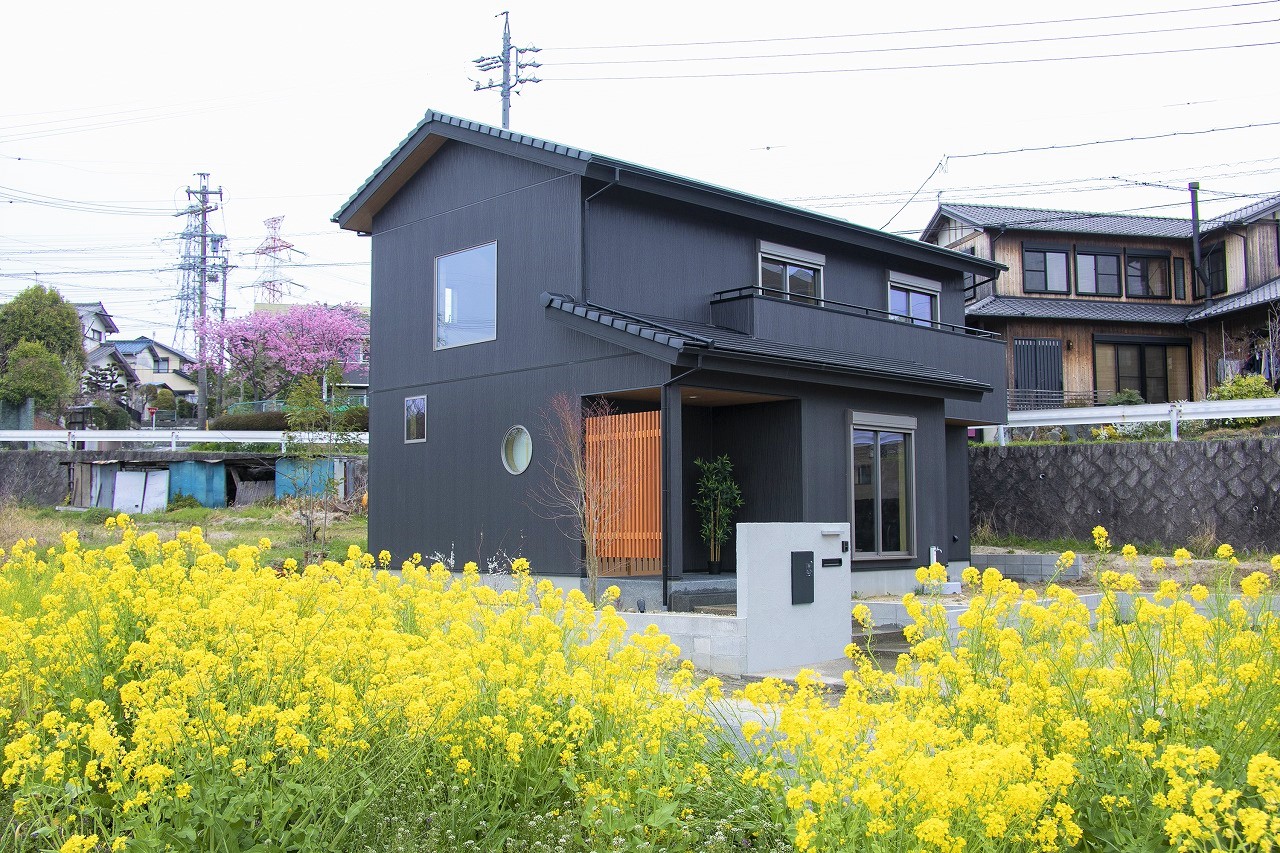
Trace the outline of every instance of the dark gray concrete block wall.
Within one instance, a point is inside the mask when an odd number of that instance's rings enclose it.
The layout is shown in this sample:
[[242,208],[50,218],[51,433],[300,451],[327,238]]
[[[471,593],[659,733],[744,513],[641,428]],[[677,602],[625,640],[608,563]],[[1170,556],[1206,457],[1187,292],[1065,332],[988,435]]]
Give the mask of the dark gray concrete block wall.
[[1041,538],[1068,536],[1089,540],[1092,527],[1101,524],[1108,529],[1114,542],[1158,542],[1174,548],[1207,533],[1238,548],[1280,549],[1280,437],[1209,441],[990,447],[970,447],[970,514],[973,525],[991,524],[997,532]]

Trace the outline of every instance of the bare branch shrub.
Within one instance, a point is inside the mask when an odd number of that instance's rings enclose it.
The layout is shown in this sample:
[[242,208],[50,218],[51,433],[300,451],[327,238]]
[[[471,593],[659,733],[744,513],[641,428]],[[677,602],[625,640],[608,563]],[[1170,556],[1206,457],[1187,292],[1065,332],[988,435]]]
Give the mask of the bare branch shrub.
[[628,494],[624,463],[618,442],[598,441],[588,451],[585,421],[615,414],[608,400],[596,397],[580,400],[562,392],[555,395],[542,413],[542,429],[548,448],[541,465],[544,475],[533,491],[533,497],[543,516],[554,520],[569,540],[582,542],[581,562],[588,584],[587,595],[593,603],[598,602],[601,561],[600,547],[614,529],[626,508]]

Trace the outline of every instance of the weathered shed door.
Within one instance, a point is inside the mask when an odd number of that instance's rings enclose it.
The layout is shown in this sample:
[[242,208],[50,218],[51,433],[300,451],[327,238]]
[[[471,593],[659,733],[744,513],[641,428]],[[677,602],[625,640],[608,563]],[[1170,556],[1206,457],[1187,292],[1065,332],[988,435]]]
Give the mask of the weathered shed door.
[[1053,408],[1061,406],[1063,402],[1063,378],[1062,341],[1058,339],[1037,339],[1015,338],[1013,342],[1014,352],[1014,392],[1011,396],[1010,408],[1020,409]]
[[661,514],[661,442],[660,411],[584,418],[585,458],[589,481],[593,484],[588,490],[613,502],[613,509],[607,512],[596,540],[596,550],[601,559],[601,573],[611,575],[661,575],[662,545]]

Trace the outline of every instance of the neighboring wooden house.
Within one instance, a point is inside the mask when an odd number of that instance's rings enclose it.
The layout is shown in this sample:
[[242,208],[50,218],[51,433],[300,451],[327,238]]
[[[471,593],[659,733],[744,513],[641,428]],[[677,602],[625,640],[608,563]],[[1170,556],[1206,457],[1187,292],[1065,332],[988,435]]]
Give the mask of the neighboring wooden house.
[[192,369],[193,359],[181,351],[145,336],[129,340],[113,340],[108,342],[116,347],[136,373],[139,384],[166,387],[174,393],[175,397],[194,400],[198,387]]
[[569,541],[536,496],[552,453],[541,424],[554,396],[608,401],[621,419],[641,414],[639,425],[593,422],[586,433],[617,440],[634,501],[601,546],[617,571],[664,571],[669,578],[703,569],[706,558],[692,504],[698,472],[694,460],[728,453],[745,496],[741,522],[850,522],[852,570],[911,569],[931,559],[969,559],[967,429],[1004,420],[1003,343],[994,335],[963,327],[963,281],[995,277],[999,264],[645,167],[430,111],[423,120],[334,217],[342,228],[373,236],[372,333],[382,350],[370,376],[370,547],[397,555],[456,551],[460,560],[523,553],[539,572],[562,573],[575,567],[581,544]]
[[1007,341],[1007,384],[1011,409],[1102,403],[1119,390],[1133,389],[1149,403],[1203,399],[1208,390],[1239,371],[1265,373],[1273,382],[1280,379],[1274,360],[1280,352],[1280,334],[1268,317],[1280,298],[1280,196],[1201,223],[1202,276],[1193,275],[1192,222],[1186,219],[951,203],[941,204],[920,240],[1003,263],[1009,270],[996,281],[970,280],[965,311],[968,323],[1000,333]]

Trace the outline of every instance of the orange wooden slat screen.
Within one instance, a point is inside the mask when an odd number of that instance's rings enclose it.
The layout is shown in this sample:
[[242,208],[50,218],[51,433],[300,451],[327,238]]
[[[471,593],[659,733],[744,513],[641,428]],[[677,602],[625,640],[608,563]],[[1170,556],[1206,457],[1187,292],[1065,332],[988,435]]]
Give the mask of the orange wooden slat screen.
[[661,572],[662,542],[661,507],[661,442],[660,411],[588,418],[584,422],[587,472],[592,481],[603,485],[596,493],[617,504],[605,515],[596,539],[596,548],[604,574],[652,574]]

